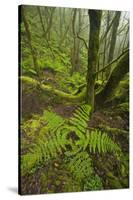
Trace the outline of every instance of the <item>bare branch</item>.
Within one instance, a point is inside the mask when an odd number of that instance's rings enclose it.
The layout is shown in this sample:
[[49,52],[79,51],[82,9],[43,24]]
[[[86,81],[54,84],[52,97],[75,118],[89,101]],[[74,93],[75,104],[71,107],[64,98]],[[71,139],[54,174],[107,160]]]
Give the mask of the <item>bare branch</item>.
[[77,38],[83,41],[85,45],[86,49],[88,49],[88,46],[85,40],[85,39],[78,35],[78,32],[77,34]]

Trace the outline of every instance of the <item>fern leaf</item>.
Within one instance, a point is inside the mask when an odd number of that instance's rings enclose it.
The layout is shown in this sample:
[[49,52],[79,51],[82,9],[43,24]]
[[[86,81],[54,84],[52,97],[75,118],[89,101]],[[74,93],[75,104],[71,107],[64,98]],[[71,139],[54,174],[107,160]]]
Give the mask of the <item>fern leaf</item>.
[[90,106],[85,104],[85,105],[80,106],[78,109],[77,108],[73,115],[73,117],[71,117],[69,121],[70,121],[70,123],[74,128],[75,133],[76,133],[79,138],[84,139],[84,135],[85,135],[88,124],[88,121],[90,116],[91,108]]
[[85,139],[80,139],[83,141],[78,142],[78,145],[82,144],[84,151],[89,145],[89,148],[90,152],[95,153],[96,153],[97,150],[99,153],[114,152],[120,152],[121,150],[119,146],[105,133],[103,133],[99,130],[95,130],[93,131],[87,131],[87,136],[86,134]]
[[91,158],[90,160],[89,156],[87,152],[81,152],[77,153],[73,158],[70,158],[68,164],[67,162],[67,166],[70,171],[73,175],[74,177],[77,181],[81,181],[85,178],[90,176],[93,172],[93,169],[91,163]]
[[[30,152],[25,155],[23,155],[21,160],[22,166],[22,172],[23,174],[31,172],[33,168],[37,168],[40,163],[44,163],[62,154],[66,149],[66,145],[70,143],[70,142],[68,139],[68,135],[70,132],[70,127],[66,125],[63,125],[65,120],[61,117],[57,115],[54,113],[48,111],[44,113],[46,114],[45,119],[46,121],[46,118],[48,122],[47,124],[47,128],[45,127],[44,129],[44,127],[40,130],[40,134],[38,135],[38,139],[31,149],[30,148]],[[59,123],[55,123],[55,120],[59,121],[57,122]]]
[[62,117],[51,111],[47,111],[47,109],[44,113],[44,120],[48,123],[47,125],[47,129],[48,127],[49,131],[53,132],[52,131],[54,132],[57,128],[60,128],[58,127],[65,123],[65,121]]

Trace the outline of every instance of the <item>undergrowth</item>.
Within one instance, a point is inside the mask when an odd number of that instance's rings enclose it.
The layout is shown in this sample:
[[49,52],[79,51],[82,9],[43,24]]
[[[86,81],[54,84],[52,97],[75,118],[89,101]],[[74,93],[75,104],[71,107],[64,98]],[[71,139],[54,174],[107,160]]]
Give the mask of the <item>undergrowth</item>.
[[91,107],[88,105],[80,105],[75,111],[70,119],[65,119],[57,114],[51,110],[44,111],[43,116],[35,115],[32,120],[29,120],[24,123],[21,128],[24,133],[25,137],[23,140],[32,140],[32,145],[28,149],[26,153],[21,155],[21,172],[23,176],[29,174],[33,174],[39,167],[47,165],[51,161],[60,157],[61,163],[66,171],[70,172],[71,176],[73,180],[77,181],[80,186],[81,190],[103,189],[103,187],[101,178],[96,174],[91,156],[92,154],[96,154],[103,155],[108,153],[115,154],[119,161],[122,152],[120,146],[114,141],[112,139],[108,134],[97,129],[92,130],[88,129],[88,122],[90,119],[91,111]]

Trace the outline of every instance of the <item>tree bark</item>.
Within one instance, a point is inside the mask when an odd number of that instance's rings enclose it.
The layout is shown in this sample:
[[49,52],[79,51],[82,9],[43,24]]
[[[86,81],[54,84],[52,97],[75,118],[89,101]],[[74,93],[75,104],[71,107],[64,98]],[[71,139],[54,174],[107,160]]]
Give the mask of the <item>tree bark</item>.
[[94,10],[89,10],[88,13],[90,21],[90,29],[89,40],[88,57],[88,67],[86,80],[87,82],[86,100],[86,103],[89,103],[91,106],[93,111],[94,107],[95,95],[95,76],[97,61],[98,58],[99,42],[100,27],[101,21],[102,11]]
[[104,105],[112,94],[114,90],[118,85],[119,83],[125,75],[125,74],[129,72],[129,51],[127,51],[120,59],[117,64],[113,71],[112,72],[108,81],[103,90],[98,94],[97,94],[96,99],[96,103],[99,107],[100,106]]
[[[106,63],[106,59],[107,47],[107,37],[105,37],[104,46],[103,60],[103,67],[104,67]],[[107,18],[106,27],[106,33],[108,31],[109,27],[110,18],[110,14],[108,10]]]
[[[114,54],[115,47],[117,35],[117,31],[119,24],[121,13],[120,11],[116,11],[115,18],[112,29],[111,38],[110,46],[108,59],[108,63],[112,61]],[[107,70],[106,75],[107,80],[110,74],[110,70],[111,69]]]

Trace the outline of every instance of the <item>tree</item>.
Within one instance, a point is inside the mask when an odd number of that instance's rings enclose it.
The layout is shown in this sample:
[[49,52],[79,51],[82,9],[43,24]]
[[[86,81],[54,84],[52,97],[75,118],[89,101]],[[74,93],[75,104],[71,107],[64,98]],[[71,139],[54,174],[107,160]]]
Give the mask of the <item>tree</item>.
[[[116,11],[115,18],[113,19],[115,19],[113,23],[111,37],[110,46],[109,50],[108,63],[112,61],[114,54],[115,47],[117,35],[117,31],[119,24],[121,13],[120,11]],[[110,74],[110,70],[111,69],[107,70],[106,75],[107,79]]]
[[118,85],[119,83],[125,75],[125,74],[129,72],[129,52],[127,49],[122,55],[119,60],[118,63],[112,72],[107,83],[103,89],[96,97],[96,103],[99,107],[100,106],[104,105],[104,102],[106,102],[113,92]]
[[[107,43],[107,37],[105,37],[104,46],[103,59],[103,68],[105,65],[106,57]],[[107,14],[107,18],[106,21],[107,19],[106,24],[106,31],[107,33],[109,29],[110,15],[109,10]],[[107,35],[106,34],[106,36],[107,36]]]
[[94,10],[89,10],[88,13],[90,21],[90,29],[89,40],[88,57],[87,75],[86,79],[87,83],[86,98],[86,102],[90,104],[92,107],[92,109],[94,109],[95,95],[95,76],[97,61],[98,58],[99,42],[100,27],[101,21],[102,11]]
[[[76,45],[75,62],[76,67],[75,70],[78,71],[79,71],[80,67],[80,38],[79,40],[77,35]],[[77,27],[78,25],[77,30],[76,36],[77,34],[78,36],[80,32],[82,27],[82,22],[81,13],[81,9],[79,9],[78,12],[78,22]]]
[[[39,17],[43,32],[43,39],[45,40],[48,47],[51,51],[51,54],[53,58],[55,57],[52,49],[49,43],[49,40],[47,39],[47,35],[50,31],[51,25],[48,26],[46,30],[45,31],[45,26],[44,25],[42,16],[40,7],[38,5],[37,9]],[[51,20],[50,20],[52,24],[52,15],[51,17]]]
[[[96,95],[94,91],[95,97],[92,99],[95,100],[95,105],[96,103],[97,107],[103,107],[106,102],[106,101],[118,85],[119,83],[125,75],[125,74],[129,72],[129,52],[127,49],[124,53],[112,62],[114,65],[117,61],[117,63],[114,69],[111,74],[109,79],[105,87],[98,93]],[[69,102],[79,103],[79,104],[86,101],[86,84],[85,86],[81,92],[77,95],[69,94],[61,91],[55,88],[53,88],[50,86],[43,84],[36,80],[32,78],[25,76],[20,76],[21,80],[28,85],[32,86],[34,88],[38,87],[39,88],[43,91],[41,92],[49,92],[50,95],[55,95],[59,97],[63,100]],[[95,78],[96,72],[93,74]],[[108,65],[106,66],[108,67],[112,64]],[[99,73],[101,71],[100,69]],[[94,107],[93,108],[94,110]]]
[[[108,97],[112,92],[120,81],[126,72],[125,73],[124,69],[120,76],[120,70],[124,68],[122,67],[127,65],[126,70],[128,70],[128,57],[126,57],[127,61],[118,59],[114,60],[110,62],[105,66],[101,69],[101,64],[99,58],[98,60],[98,55],[102,54],[100,46],[99,38],[100,34],[101,22],[102,17],[104,17],[107,15],[102,15],[102,11],[96,10],[88,10],[87,16],[90,22],[89,24],[89,48],[88,46],[84,34],[82,34],[82,38],[80,35],[83,29],[85,29],[87,23],[85,23],[85,27],[82,28],[81,23],[83,19],[81,16],[81,11],[76,9],[69,11],[69,15],[73,10],[73,14],[67,18],[72,22],[73,38],[69,41],[71,36],[70,31],[67,38],[65,38],[65,41],[70,42],[66,44],[71,48],[71,42],[74,38],[73,49],[74,55],[74,61],[77,56],[79,58],[81,50],[79,42],[80,40],[84,42],[88,55],[86,82],[79,86],[79,92],[74,92],[70,94],[70,93],[50,85],[41,83],[34,79],[30,77],[22,76],[22,80],[27,84],[37,87],[39,87],[42,91],[46,91],[55,95],[69,102],[74,102],[78,103],[85,102],[91,105],[93,111],[95,106],[95,101],[99,105],[105,102]],[[106,71],[112,71],[109,79],[103,90],[99,93],[95,95],[95,78],[98,74],[102,72],[102,73]],[[42,38],[43,38],[47,41],[44,37],[46,31],[49,26],[50,19],[51,10],[45,9],[46,12],[49,16],[49,20],[44,19],[44,14],[40,8],[38,8],[37,20],[40,21],[40,33],[43,28],[43,35],[39,33],[42,37],[41,36],[40,40],[42,44]],[[116,19],[117,22],[117,29],[120,16],[120,12],[116,13],[112,20],[110,20],[109,11],[106,20],[107,25],[104,33],[103,34],[105,39],[107,39],[107,42],[105,40],[104,47],[104,55],[106,52],[106,45],[109,39],[108,39],[110,35],[106,38],[107,34],[108,34],[111,27],[114,31],[114,24]],[[49,45],[47,46],[52,54],[53,51],[55,55],[54,58],[57,58],[57,54],[59,57],[64,49],[58,49],[55,45],[53,49],[52,43],[52,39],[54,34],[60,34],[62,31],[62,37],[64,41],[64,35],[66,35],[66,26],[62,26],[65,27],[61,31],[55,32],[56,33],[51,32],[51,40]],[[31,35],[29,29],[25,28],[29,39],[29,45],[32,51],[31,39]],[[60,10],[56,10],[55,15],[60,20],[64,13],[58,12]],[[54,20],[51,26],[55,26],[60,27],[61,25],[60,21],[56,24]],[[44,21],[47,22],[47,29],[44,25]],[[117,77],[117,85],[115,81],[113,77]],[[105,64],[105,57],[103,57],[104,61],[104,66]],[[27,23],[25,23],[25,27],[27,28]],[[87,13],[83,12],[82,16]],[[111,40],[112,38],[112,30],[111,32]],[[121,57],[122,57],[126,54],[124,53]],[[65,10],[65,14],[68,12]],[[47,52],[45,48],[46,56]],[[116,63],[118,63],[116,67],[115,66]],[[49,58],[52,59],[51,55]],[[115,63],[113,65],[111,62]],[[102,35],[100,38],[103,38]],[[97,70],[98,65],[98,72]],[[117,21],[116,17],[117,15]],[[44,57],[43,58],[45,61]]]
[[21,10],[22,18],[23,20],[25,29],[28,42],[30,48],[33,61],[34,69],[39,75],[39,72],[37,60],[36,54],[34,49],[32,45],[32,41],[31,36],[29,24],[26,18],[25,11],[25,10],[22,5]]
[[72,66],[71,75],[72,75],[74,71],[79,71],[80,67],[80,43],[81,37],[79,35],[80,32],[82,27],[82,20],[81,13],[81,9],[74,9],[73,13],[72,24],[73,41],[72,56]]

